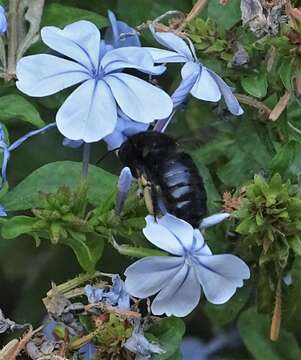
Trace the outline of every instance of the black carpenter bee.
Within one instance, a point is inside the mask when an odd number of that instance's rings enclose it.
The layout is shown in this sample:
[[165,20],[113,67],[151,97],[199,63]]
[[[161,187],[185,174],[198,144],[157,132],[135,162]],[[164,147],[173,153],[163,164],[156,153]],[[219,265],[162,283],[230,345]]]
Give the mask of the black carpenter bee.
[[202,178],[199,174],[197,167],[189,154],[185,153],[174,139],[163,133],[152,131],[145,131],[131,136],[121,145],[118,155],[123,165],[129,167],[133,175],[138,181],[140,187],[143,191],[145,202],[149,212],[155,216],[159,213],[158,199],[162,199],[164,206],[168,212],[190,223],[194,228],[198,227],[200,222],[206,214],[206,203],[207,197]]

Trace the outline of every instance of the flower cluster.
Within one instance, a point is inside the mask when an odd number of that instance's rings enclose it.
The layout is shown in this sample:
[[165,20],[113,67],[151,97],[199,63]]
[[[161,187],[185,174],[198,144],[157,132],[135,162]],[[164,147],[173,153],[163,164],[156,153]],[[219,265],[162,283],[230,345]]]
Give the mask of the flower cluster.
[[146,298],[158,293],[152,303],[151,310],[156,315],[173,315],[181,317],[188,315],[199,303],[202,288],[207,300],[214,304],[222,304],[228,301],[234,294],[237,288],[243,286],[243,280],[250,278],[250,272],[248,266],[236,256],[227,254],[213,255],[199,230],[193,229],[190,224],[167,213],[156,222],[153,216],[146,216],[146,226],[142,231],[149,241],[156,246],[173,255],[171,256],[153,256],[144,258],[129,266],[125,273],[126,277],[125,285],[127,290],[131,295],[141,298]]
[[[159,130],[163,130],[163,124],[170,120],[173,112],[185,99],[189,93],[201,100],[217,101],[223,96],[230,111],[236,115],[242,114],[242,110],[228,85],[216,74],[202,65],[197,59],[192,45],[188,46],[184,40],[172,33],[159,33],[151,29],[155,39],[170,50],[142,47],[136,31],[123,22],[117,21],[114,14],[109,11],[108,15],[111,23],[102,41],[100,32],[93,23],[86,21],[79,21],[67,26],[62,30],[55,27],[44,27],[41,32],[42,41],[58,54],[57,55],[47,54],[33,55],[22,58],[17,65],[17,88],[29,96],[39,97],[51,95],[66,88],[79,84],[81,85],[71,93],[57,112],[56,120],[59,131],[69,140],[89,142],[95,142],[103,139],[107,142],[109,149],[117,148],[132,134],[146,130],[156,119]],[[176,91],[171,97],[160,88],[124,71],[131,69],[152,76],[161,75],[166,69],[164,64],[176,62],[185,63],[181,71],[183,80]],[[73,143],[67,142],[67,145],[76,146],[82,142]]]

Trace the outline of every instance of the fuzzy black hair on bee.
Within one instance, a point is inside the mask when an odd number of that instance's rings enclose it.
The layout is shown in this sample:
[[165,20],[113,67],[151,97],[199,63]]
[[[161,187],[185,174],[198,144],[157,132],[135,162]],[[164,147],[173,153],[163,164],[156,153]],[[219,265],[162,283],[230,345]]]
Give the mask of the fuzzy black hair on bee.
[[137,179],[140,186],[143,190],[144,197],[149,211],[156,216],[159,212],[158,205],[158,198],[162,199],[164,206],[168,212],[190,223],[194,228],[198,227],[200,222],[205,216],[207,211],[206,202],[207,198],[206,193],[202,179],[195,164],[190,155],[184,152],[173,138],[163,133],[152,131],[146,131],[130,136],[121,146],[118,155],[124,166],[128,166],[131,170],[133,176]]

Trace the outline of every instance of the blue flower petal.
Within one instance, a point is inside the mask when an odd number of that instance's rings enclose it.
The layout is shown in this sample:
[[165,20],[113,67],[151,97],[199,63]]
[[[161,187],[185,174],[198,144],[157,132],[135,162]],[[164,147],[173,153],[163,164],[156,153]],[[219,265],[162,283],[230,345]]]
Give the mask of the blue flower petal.
[[90,71],[98,69],[100,53],[100,33],[97,27],[89,21],[82,20],[66,26],[63,30],[53,26],[44,27],[41,31],[41,36],[44,43],[54,50],[76,61],[84,66]]
[[117,70],[121,70],[125,68],[130,68],[137,69],[148,74],[156,75],[160,75],[166,70],[165,66],[155,66],[153,59],[149,52],[143,48],[137,47],[128,47],[122,48],[114,49],[106,53],[102,59],[101,64],[106,74],[113,72]]
[[156,48],[146,47],[143,49],[146,49],[151,55],[155,63],[181,63],[189,61],[186,56],[184,56],[173,51],[162,49]]
[[126,277],[125,284],[126,291],[133,296],[141,298],[146,298],[157,293],[169,283],[183,266],[184,260],[180,257],[158,256],[151,256],[139,260],[127,268],[125,272]]
[[136,355],[135,360],[146,360],[151,358],[152,354],[161,354],[166,352],[166,351],[162,349],[158,344],[152,343],[147,339],[144,337],[143,332],[137,333],[138,332],[133,332],[132,337],[128,338],[124,345],[125,348],[131,352],[135,353]]
[[116,149],[116,148],[120,147],[123,142],[127,140],[128,137],[137,133],[147,130],[149,126],[149,124],[140,123],[131,119],[124,114],[119,110],[117,124],[114,130],[111,134],[107,136],[103,139],[108,145],[108,150]]
[[91,360],[95,359],[95,356],[94,356],[97,350],[96,346],[93,343],[89,342],[79,348],[78,352],[83,358],[83,360]]
[[230,112],[234,115],[242,115],[244,112],[235,96],[232,91],[230,87],[226,84],[224,80],[211,70],[207,69],[210,74],[214,79],[219,87],[220,91],[222,94],[224,98],[226,104]]
[[[174,232],[171,231],[170,228],[167,228],[166,223],[168,220],[164,222],[164,220],[158,219],[156,223],[154,217],[149,215],[145,219],[147,224],[145,228],[143,228],[143,233],[148,240],[154,245],[171,254],[178,255],[184,255],[185,248],[181,238],[177,237]],[[191,236],[190,242],[192,243],[193,233],[192,226],[191,230],[185,238],[189,238],[189,234]],[[166,215],[162,218],[171,217],[171,215]],[[185,226],[182,232],[185,233]],[[181,225],[176,228],[176,232],[178,228],[179,229]],[[179,234],[180,230],[178,230]],[[168,222],[171,223],[172,221]]]
[[89,303],[94,304],[102,301],[104,296],[104,289],[98,288],[94,286],[88,285],[86,285],[84,289],[85,295],[87,296]]
[[0,5],[0,33],[3,33],[7,31],[7,21],[5,13],[5,11],[4,7]]
[[228,213],[219,213],[212,215],[203,219],[200,224],[200,228],[204,229],[215,225],[223,221],[228,218],[229,218],[230,214]]
[[175,34],[171,32],[155,32],[154,28],[150,27],[152,33],[154,37],[159,43],[165,47],[174,51],[181,55],[187,59],[187,61],[194,61],[190,47],[187,44],[184,40]]
[[114,45],[114,48],[130,46],[141,46],[139,38],[136,31],[125,23],[116,19],[115,15],[112,11],[108,10],[108,17],[111,24],[111,27],[106,30],[105,37],[105,41],[110,44]]
[[184,80],[193,74],[195,74],[198,70],[199,74],[194,86],[192,87],[191,94],[195,97],[202,100],[215,102],[219,101],[221,97],[221,93],[218,86],[215,81],[207,70],[200,64],[193,62],[187,62],[183,67],[181,71],[182,77]]
[[119,275],[114,275],[112,279],[112,287],[110,291],[104,294],[106,301],[112,305],[118,305],[118,308],[126,310],[130,309],[130,300],[129,295],[125,289],[125,285],[123,281],[120,277]]
[[110,87],[115,98],[122,111],[133,120],[144,123],[150,123],[156,119],[162,119],[168,117],[172,110],[172,101],[168,94],[162,90],[146,82],[131,75],[119,73],[107,76],[105,80]]
[[193,228],[189,223],[170,214],[167,214],[162,217],[158,219],[157,218],[157,223],[170,231],[178,240],[186,250],[188,250],[192,249],[194,243],[193,239],[194,235]]
[[7,215],[7,213],[4,207],[0,205],[0,217],[6,217]]
[[104,81],[97,81],[92,79],[85,82],[68,97],[57,113],[56,120],[59,131],[66,137],[72,140],[82,140],[88,143],[98,141],[113,131],[116,125],[117,119],[117,111],[115,101],[110,89]]
[[21,91],[30,96],[36,96],[38,97],[51,95],[59,91],[83,81],[89,79],[89,75],[85,68],[81,65],[71,61],[51,55],[41,54],[39,55],[33,55],[22,58],[17,64],[16,73],[18,80],[16,83],[17,88]]
[[186,264],[184,264],[182,268],[159,293],[155,298],[151,306],[152,313],[155,315],[161,315],[165,313],[168,317],[172,315],[179,317],[183,317],[187,315],[196,307],[199,302],[201,293],[201,288],[193,269]]
[[122,211],[124,203],[131,186],[133,179],[130,168],[128,167],[124,167],[121,171],[119,176],[118,183],[118,192],[116,197],[116,201],[115,212],[118,214]]
[[202,287],[207,300],[214,304],[222,304],[228,301],[234,294],[237,288],[243,286],[243,280],[250,278],[250,272],[248,266],[239,258],[233,255],[224,254],[222,255],[198,256],[199,266],[194,267],[199,281]]

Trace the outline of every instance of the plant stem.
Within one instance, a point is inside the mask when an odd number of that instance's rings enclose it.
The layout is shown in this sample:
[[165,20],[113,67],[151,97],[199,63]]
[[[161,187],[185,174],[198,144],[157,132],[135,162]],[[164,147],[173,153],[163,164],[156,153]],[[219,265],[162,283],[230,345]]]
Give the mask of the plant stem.
[[6,79],[8,81],[14,77],[15,76],[16,68],[16,54],[18,46],[18,31],[17,20],[18,16],[17,12],[18,8],[19,0],[10,0],[9,3],[9,27],[8,32],[9,30],[8,37],[8,59]]
[[82,180],[85,181],[86,181],[88,174],[89,165],[91,149],[91,144],[89,143],[84,143],[83,154],[82,172]]
[[282,289],[281,284],[282,280],[282,276],[280,275],[278,280],[275,297],[275,304],[272,319],[270,331],[270,339],[273,341],[277,341],[279,337],[281,325],[281,315],[282,295]]

